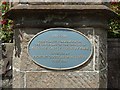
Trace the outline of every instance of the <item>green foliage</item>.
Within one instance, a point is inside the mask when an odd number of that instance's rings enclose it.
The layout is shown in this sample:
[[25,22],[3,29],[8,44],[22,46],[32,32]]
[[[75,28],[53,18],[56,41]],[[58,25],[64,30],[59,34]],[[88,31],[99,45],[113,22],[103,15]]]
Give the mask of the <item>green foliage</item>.
[[116,20],[112,19],[110,22],[110,30],[108,32],[108,37],[112,37],[119,38],[120,36],[120,23]]
[[3,43],[12,43],[13,41],[12,37],[13,39],[13,32],[11,31],[5,31],[1,30],[0,32],[0,36],[2,37],[0,37]]
[[3,2],[0,3],[0,11],[1,9],[0,14],[1,18],[0,19],[0,39],[1,39],[3,43],[11,43],[13,41],[13,37],[12,24],[13,23],[12,20],[10,20],[6,18],[4,17],[6,16],[4,16],[7,11],[9,10],[10,6],[8,2],[3,1]]
[[120,38],[120,2],[114,2],[112,3],[111,4],[111,8],[114,12],[118,14],[118,18],[116,19],[109,20],[111,21],[109,23],[110,29],[108,32],[108,37],[113,38]]

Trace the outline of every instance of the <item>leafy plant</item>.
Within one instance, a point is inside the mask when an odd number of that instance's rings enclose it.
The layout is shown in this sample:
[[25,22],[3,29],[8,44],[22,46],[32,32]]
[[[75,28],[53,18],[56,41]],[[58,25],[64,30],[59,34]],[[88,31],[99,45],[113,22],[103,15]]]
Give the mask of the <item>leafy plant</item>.
[[1,9],[0,15],[1,19],[0,17],[1,22],[0,20],[0,27],[1,25],[0,30],[0,39],[1,39],[3,43],[11,43],[13,41],[13,37],[12,24],[12,20],[10,20],[6,18],[4,17],[6,16],[4,16],[7,11],[8,11],[10,7],[9,2],[4,1],[0,3],[0,11]]
[[[120,38],[120,19],[112,19],[112,21],[111,19],[109,23],[110,29],[108,32],[108,37],[112,38],[111,37],[115,38],[113,37],[118,38]],[[120,1],[118,2],[111,2],[111,6],[110,6],[113,11],[118,14],[118,18],[120,18]]]

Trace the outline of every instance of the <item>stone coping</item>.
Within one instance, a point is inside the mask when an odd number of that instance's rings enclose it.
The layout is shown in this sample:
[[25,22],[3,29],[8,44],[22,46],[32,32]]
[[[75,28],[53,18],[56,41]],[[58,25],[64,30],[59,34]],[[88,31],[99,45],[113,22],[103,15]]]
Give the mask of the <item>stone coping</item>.
[[110,10],[107,6],[103,5],[35,5],[23,4],[19,4],[10,9],[40,9],[38,10],[47,9],[71,9],[80,10],[84,10],[88,9],[89,10],[93,9],[96,10],[101,10],[99,9],[103,10],[101,9],[106,10]]
[[5,15],[5,16],[9,18],[10,17],[14,17],[14,15],[19,13],[26,12],[26,11],[30,13],[37,12],[35,13],[40,12],[38,13],[43,12],[49,12],[58,10],[59,12],[60,10],[63,11],[61,10],[66,11],[72,13],[77,11],[78,12],[82,14],[83,13],[84,15],[84,13],[86,14],[93,13],[94,15],[101,14],[105,16],[107,17],[105,18],[109,18],[108,19],[117,17],[117,14],[114,12],[108,7],[104,5],[35,5],[23,4],[20,4],[16,5],[9,10]]

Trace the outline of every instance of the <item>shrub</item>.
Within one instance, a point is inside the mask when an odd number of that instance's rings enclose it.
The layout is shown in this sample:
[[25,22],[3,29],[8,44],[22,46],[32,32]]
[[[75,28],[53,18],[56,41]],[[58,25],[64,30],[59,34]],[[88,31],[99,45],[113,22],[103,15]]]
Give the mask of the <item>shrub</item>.
[[12,24],[13,23],[12,20],[10,20],[6,18],[4,17],[6,16],[4,16],[7,11],[9,10],[10,6],[8,2],[3,1],[3,2],[0,3],[1,4],[0,7],[0,11],[1,9],[0,14],[0,18],[1,16],[0,21],[0,27],[1,25],[0,30],[0,39],[1,39],[3,43],[9,43],[13,42],[13,37]]
[[111,2],[111,5],[110,6],[113,11],[118,14],[118,18],[116,19],[114,19],[110,20],[109,24],[110,26],[110,30],[108,32],[108,37],[113,38],[111,37],[116,38],[120,38],[120,1],[118,2]]

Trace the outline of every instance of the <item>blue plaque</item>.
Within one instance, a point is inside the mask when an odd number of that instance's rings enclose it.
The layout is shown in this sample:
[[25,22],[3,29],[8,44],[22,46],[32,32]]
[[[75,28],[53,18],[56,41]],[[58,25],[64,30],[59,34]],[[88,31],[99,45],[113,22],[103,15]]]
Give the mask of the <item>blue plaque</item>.
[[34,62],[43,67],[50,69],[62,70],[71,69],[82,65],[87,62],[90,57],[91,57],[93,49],[92,51],[92,45],[88,38],[83,34],[78,31],[72,29],[66,28],[53,28],[49,29],[42,31],[36,35],[32,38],[28,45],[28,53],[30,57],[31,57]]

